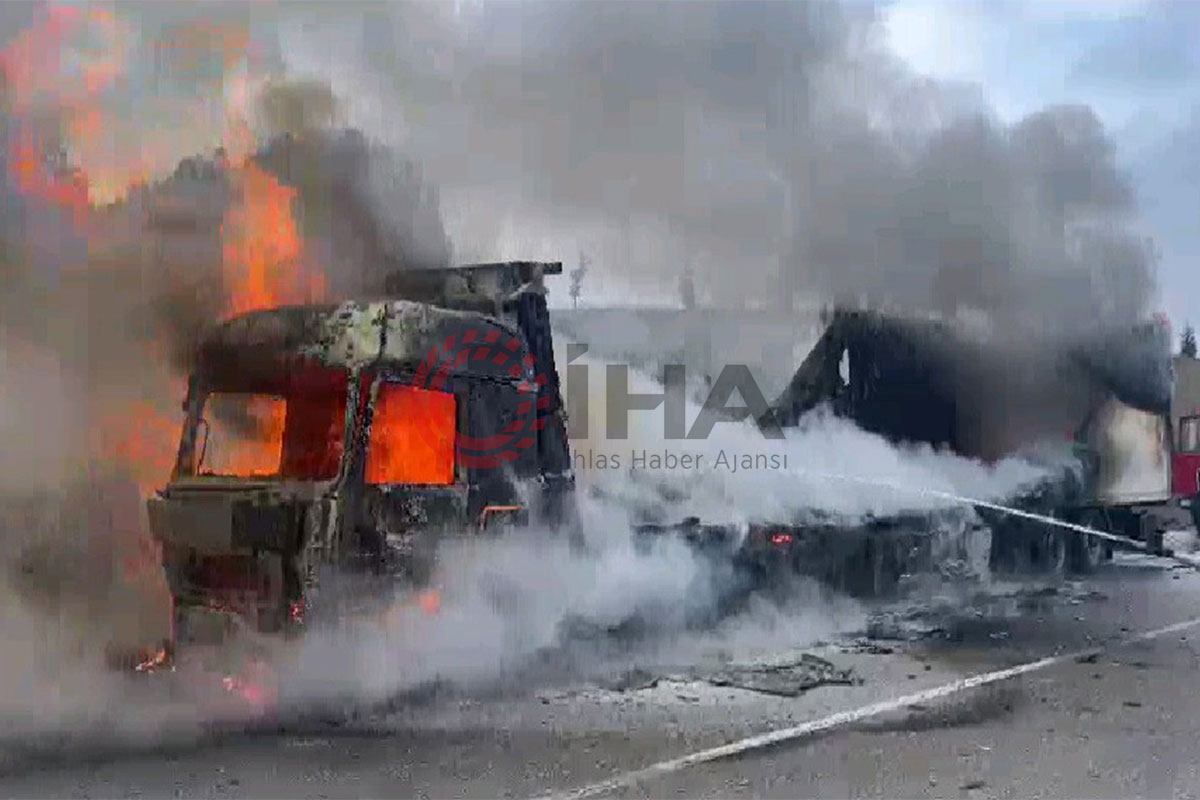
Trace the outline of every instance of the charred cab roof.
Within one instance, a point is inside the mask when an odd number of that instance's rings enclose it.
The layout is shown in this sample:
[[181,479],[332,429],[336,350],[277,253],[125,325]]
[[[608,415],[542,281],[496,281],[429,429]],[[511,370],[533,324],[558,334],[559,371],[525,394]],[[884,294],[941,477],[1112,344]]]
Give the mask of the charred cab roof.
[[215,327],[204,340],[199,351],[199,372],[220,385],[267,385],[285,378],[298,364],[350,369],[371,364],[411,370],[432,354],[462,345],[463,340],[494,343],[495,350],[503,348],[517,356],[498,361],[495,357],[471,358],[455,370],[512,380],[510,369],[528,354],[517,329],[507,322],[481,313],[454,310],[408,300],[351,301],[337,305],[292,306],[244,313]]
[[512,261],[472,264],[450,268],[394,271],[385,279],[385,299],[322,305],[291,306],[245,313],[216,326],[200,344],[199,372],[228,382],[242,375],[253,381],[268,380],[298,361],[350,369],[370,362],[409,369],[423,361],[435,348],[462,345],[464,335],[520,354],[520,358],[479,357],[462,364],[458,371],[512,378],[511,366],[528,355],[512,313],[512,303],[523,294],[544,292],[543,276],[562,273],[562,262]]

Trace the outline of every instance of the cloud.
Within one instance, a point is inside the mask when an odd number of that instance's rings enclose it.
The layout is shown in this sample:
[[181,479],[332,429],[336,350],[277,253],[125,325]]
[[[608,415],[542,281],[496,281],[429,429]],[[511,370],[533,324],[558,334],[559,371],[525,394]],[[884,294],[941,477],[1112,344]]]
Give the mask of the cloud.
[[985,67],[984,51],[991,33],[988,18],[978,6],[972,3],[948,3],[931,0],[918,0],[914,2],[894,2],[883,10],[881,18],[888,46],[916,71],[945,79],[978,81],[983,79]]
[[1021,0],[1004,5],[1005,10],[1025,21],[1058,23],[1067,22],[1108,22],[1125,20],[1142,16],[1161,3],[1157,0]]

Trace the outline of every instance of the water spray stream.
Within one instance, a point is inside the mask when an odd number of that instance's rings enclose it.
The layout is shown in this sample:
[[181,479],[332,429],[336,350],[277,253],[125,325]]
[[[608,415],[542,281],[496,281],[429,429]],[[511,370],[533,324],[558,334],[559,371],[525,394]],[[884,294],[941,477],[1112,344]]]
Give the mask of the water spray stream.
[[908,486],[885,480],[846,475],[795,470],[795,474],[807,477],[841,481],[891,489],[897,491],[944,499],[985,508],[1006,514],[1055,526],[1078,533],[1091,536],[1129,548],[1167,558],[1195,569],[1200,569],[1200,558],[1187,556],[1170,550],[1154,550],[1145,543],[1134,539],[1110,533],[1056,518],[979,499],[921,487]]

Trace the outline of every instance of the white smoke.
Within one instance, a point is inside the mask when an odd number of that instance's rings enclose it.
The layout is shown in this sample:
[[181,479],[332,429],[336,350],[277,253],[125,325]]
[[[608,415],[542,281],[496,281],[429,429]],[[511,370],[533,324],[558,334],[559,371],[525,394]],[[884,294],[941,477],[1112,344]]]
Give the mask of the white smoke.
[[[446,185],[457,248],[480,257],[574,254],[583,230],[592,229],[598,271],[673,287],[689,252],[697,255],[697,276],[713,296],[765,298],[775,290],[769,272],[789,250],[777,224],[782,201],[773,168],[816,222],[792,263],[814,266],[811,289],[828,294],[896,295],[913,306],[959,301],[1010,309],[1032,299],[1058,319],[1069,300],[1072,319],[1137,310],[1149,289],[1149,248],[1128,233],[1129,199],[1105,133],[1087,108],[1049,109],[1008,128],[992,123],[943,87],[921,85],[871,42],[872,25],[829,4],[466,4],[470,13],[455,19],[449,3],[376,6],[366,17],[331,6],[256,11],[252,33],[279,33],[281,62],[331,84],[352,123],[420,158]],[[293,673],[300,698],[330,692],[373,698],[439,677],[476,681],[516,670],[557,639],[571,618],[612,626],[639,615],[678,625],[691,609],[712,602],[706,564],[669,538],[646,554],[633,547],[631,515],[695,516],[717,523],[779,518],[812,508],[852,517],[932,507],[942,502],[829,483],[812,475],[829,471],[998,500],[1037,475],[1037,467],[1014,458],[989,467],[925,449],[901,450],[842,421],[816,416],[782,442],[767,441],[751,426],[722,423],[701,443],[664,440],[661,411],[633,413],[630,440],[574,442],[576,449],[624,456],[625,468],[579,470],[588,553],[538,535],[447,547],[443,611],[433,617],[406,609],[375,627],[305,641]],[[141,295],[104,274],[87,285],[87,314],[72,294],[56,294],[32,278],[60,273],[47,265],[76,260],[48,215],[5,188],[5,237],[33,247],[4,249],[6,325],[36,329],[50,319],[69,347],[66,371],[104,388],[164,384],[141,352],[129,359]],[[4,716],[30,726],[37,711],[50,712],[49,726],[135,731],[149,712],[90,671],[76,679],[50,631],[76,609],[50,603],[47,629],[25,609],[3,622],[5,646],[22,654],[5,662]],[[124,90],[137,98],[138,114],[117,129],[122,149],[152,155],[152,177],[171,168],[182,154],[208,152],[221,141],[221,96],[233,76],[160,74],[160,62],[149,57]],[[5,383],[3,441],[6,452],[47,452],[47,420],[9,415]],[[632,450],[705,456],[698,467],[628,472]],[[793,119],[771,120],[789,72],[808,92]],[[787,457],[786,467],[732,471],[716,463],[727,458]],[[11,402],[53,420],[68,415],[29,387],[37,403]],[[146,32],[156,16],[196,15],[157,7],[136,9]],[[593,370],[594,414],[602,413],[602,370]],[[655,381],[635,375],[633,391],[662,392]],[[80,587],[97,581],[97,572],[68,573]],[[57,463],[13,462],[53,474]],[[68,389],[48,385],[44,393],[61,400]],[[160,40],[148,36],[138,46],[148,54]]]
[[409,602],[366,624],[313,632],[302,645],[286,685],[289,696],[303,702],[325,698],[378,699],[437,679],[468,685],[517,678],[539,651],[561,647],[573,621],[603,632],[635,618],[649,619],[664,630],[681,630],[689,608],[704,608],[712,602],[705,576],[706,567],[682,541],[666,538],[648,551],[635,550],[628,518],[618,506],[581,497],[582,522],[592,546],[584,550],[571,547],[563,538],[542,530],[513,531],[498,539],[445,539],[439,553],[440,611],[430,615]]
[[[810,511],[837,516],[850,525],[868,515],[879,516],[944,508],[954,501],[919,494],[925,489],[998,502],[1048,476],[1045,467],[1015,455],[990,465],[923,446],[899,446],[819,409],[801,421],[800,427],[784,430],[785,439],[770,439],[751,422],[719,421],[705,440],[666,439],[665,404],[652,411],[632,411],[628,413],[630,439],[614,440],[606,437],[606,364],[585,356],[574,363],[587,365],[589,377],[588,439],[573,442],[578,477],[582,485],[595,488],[614,501],[653,514],[671,509],[675,517],[696,516],[704,521],[737,523],[792,520]],[[664,385],[642,372],[630,369],[630,393],[662,395]],[[689,399],[686,410],[688,430],[700,414],[700,406]],[[880,486],[840,483],[825,476],[848,475]],[[733,406],[744,402],[736,395],[729,401]],[[895,491],[887,486],[902,486],[912,492]]]
[[[616,441],[604,437],[604,362],[583,358],[590,371],[589,439],[574,442],[585,549],[573,548],[561,538],[540,530],[508,533],[502,538],[447,540],[439,554],[441,611],[429,615],[410,602],[364,624],[313,633],[301,646],[286,683],[289,697],[299,703],[340,698],[379,699],[436,680],[471,685],[518,680],[539,653],[566,649],[573,622],[608,631],[633,621],[652,624],[660,636],[646,649],[658,658],[686,659],[717,643],[727,647],[802,646],[854,628],[863,618],[855,603],[801,583],[805,601],[782,609],[761,601],[704,633],[684,633],[691,615],[717,612],[729,565],[706,560],[680,539],[665,535],[646,550],[635,546],[634,524],[644,518],[678,521],[686,515],[737,529],[743,522],[788,520],[813,510],[838,517],[849,526],[866,516],[933,511],[955,503],[920,491],[931,490],[998,501],[1048,475],[1042,466],[1014,456],[991,466],[925,448],[901,448],[832,416],[815,412],[783,440],[767,440],[752,423],[718,423],[707,440],[684,442],[663,437],[663,410],[630,412],[629,439]],[[630,456],[632,452],[699,459],[701,466],[630,470]],[[730,459],[778,459],[779,467],[731,470],[716,463],[722,453]],[[643,373],[631,372],[630,392],[662,394],[663,385]],[[831,482],[823,474],[847,474],[881,486]],[[620,467],[597,467],[600,456],[619,458]],[[692,423],[700,409],[689,401],[686,415]],[[884,483],[914,489],[900,493]],[[577,467],[590,456],[593,467]]]

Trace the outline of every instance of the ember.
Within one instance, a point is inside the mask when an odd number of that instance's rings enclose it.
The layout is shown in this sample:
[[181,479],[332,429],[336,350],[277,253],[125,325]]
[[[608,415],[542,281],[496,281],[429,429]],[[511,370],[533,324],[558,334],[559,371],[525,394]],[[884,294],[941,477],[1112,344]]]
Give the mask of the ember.
[[248,663],[239,675],[229,675],[223,678],[222,683],[226,692],[245,702],[253,712],[262,714],[277,704],[278,696],[275,672],[266,662],[255,660]]
[[435,589],[430,589],[421,593],[418,598],[418,604],[423,613],[430,615],[435,615],[439,613],[441,609],[441,595],[439,591]]
[[134,671],[141,672],[153,672],[163,669],[168,669],[172,668],[169,652],[164,648],[160,648],[157,652],[137,665]]

